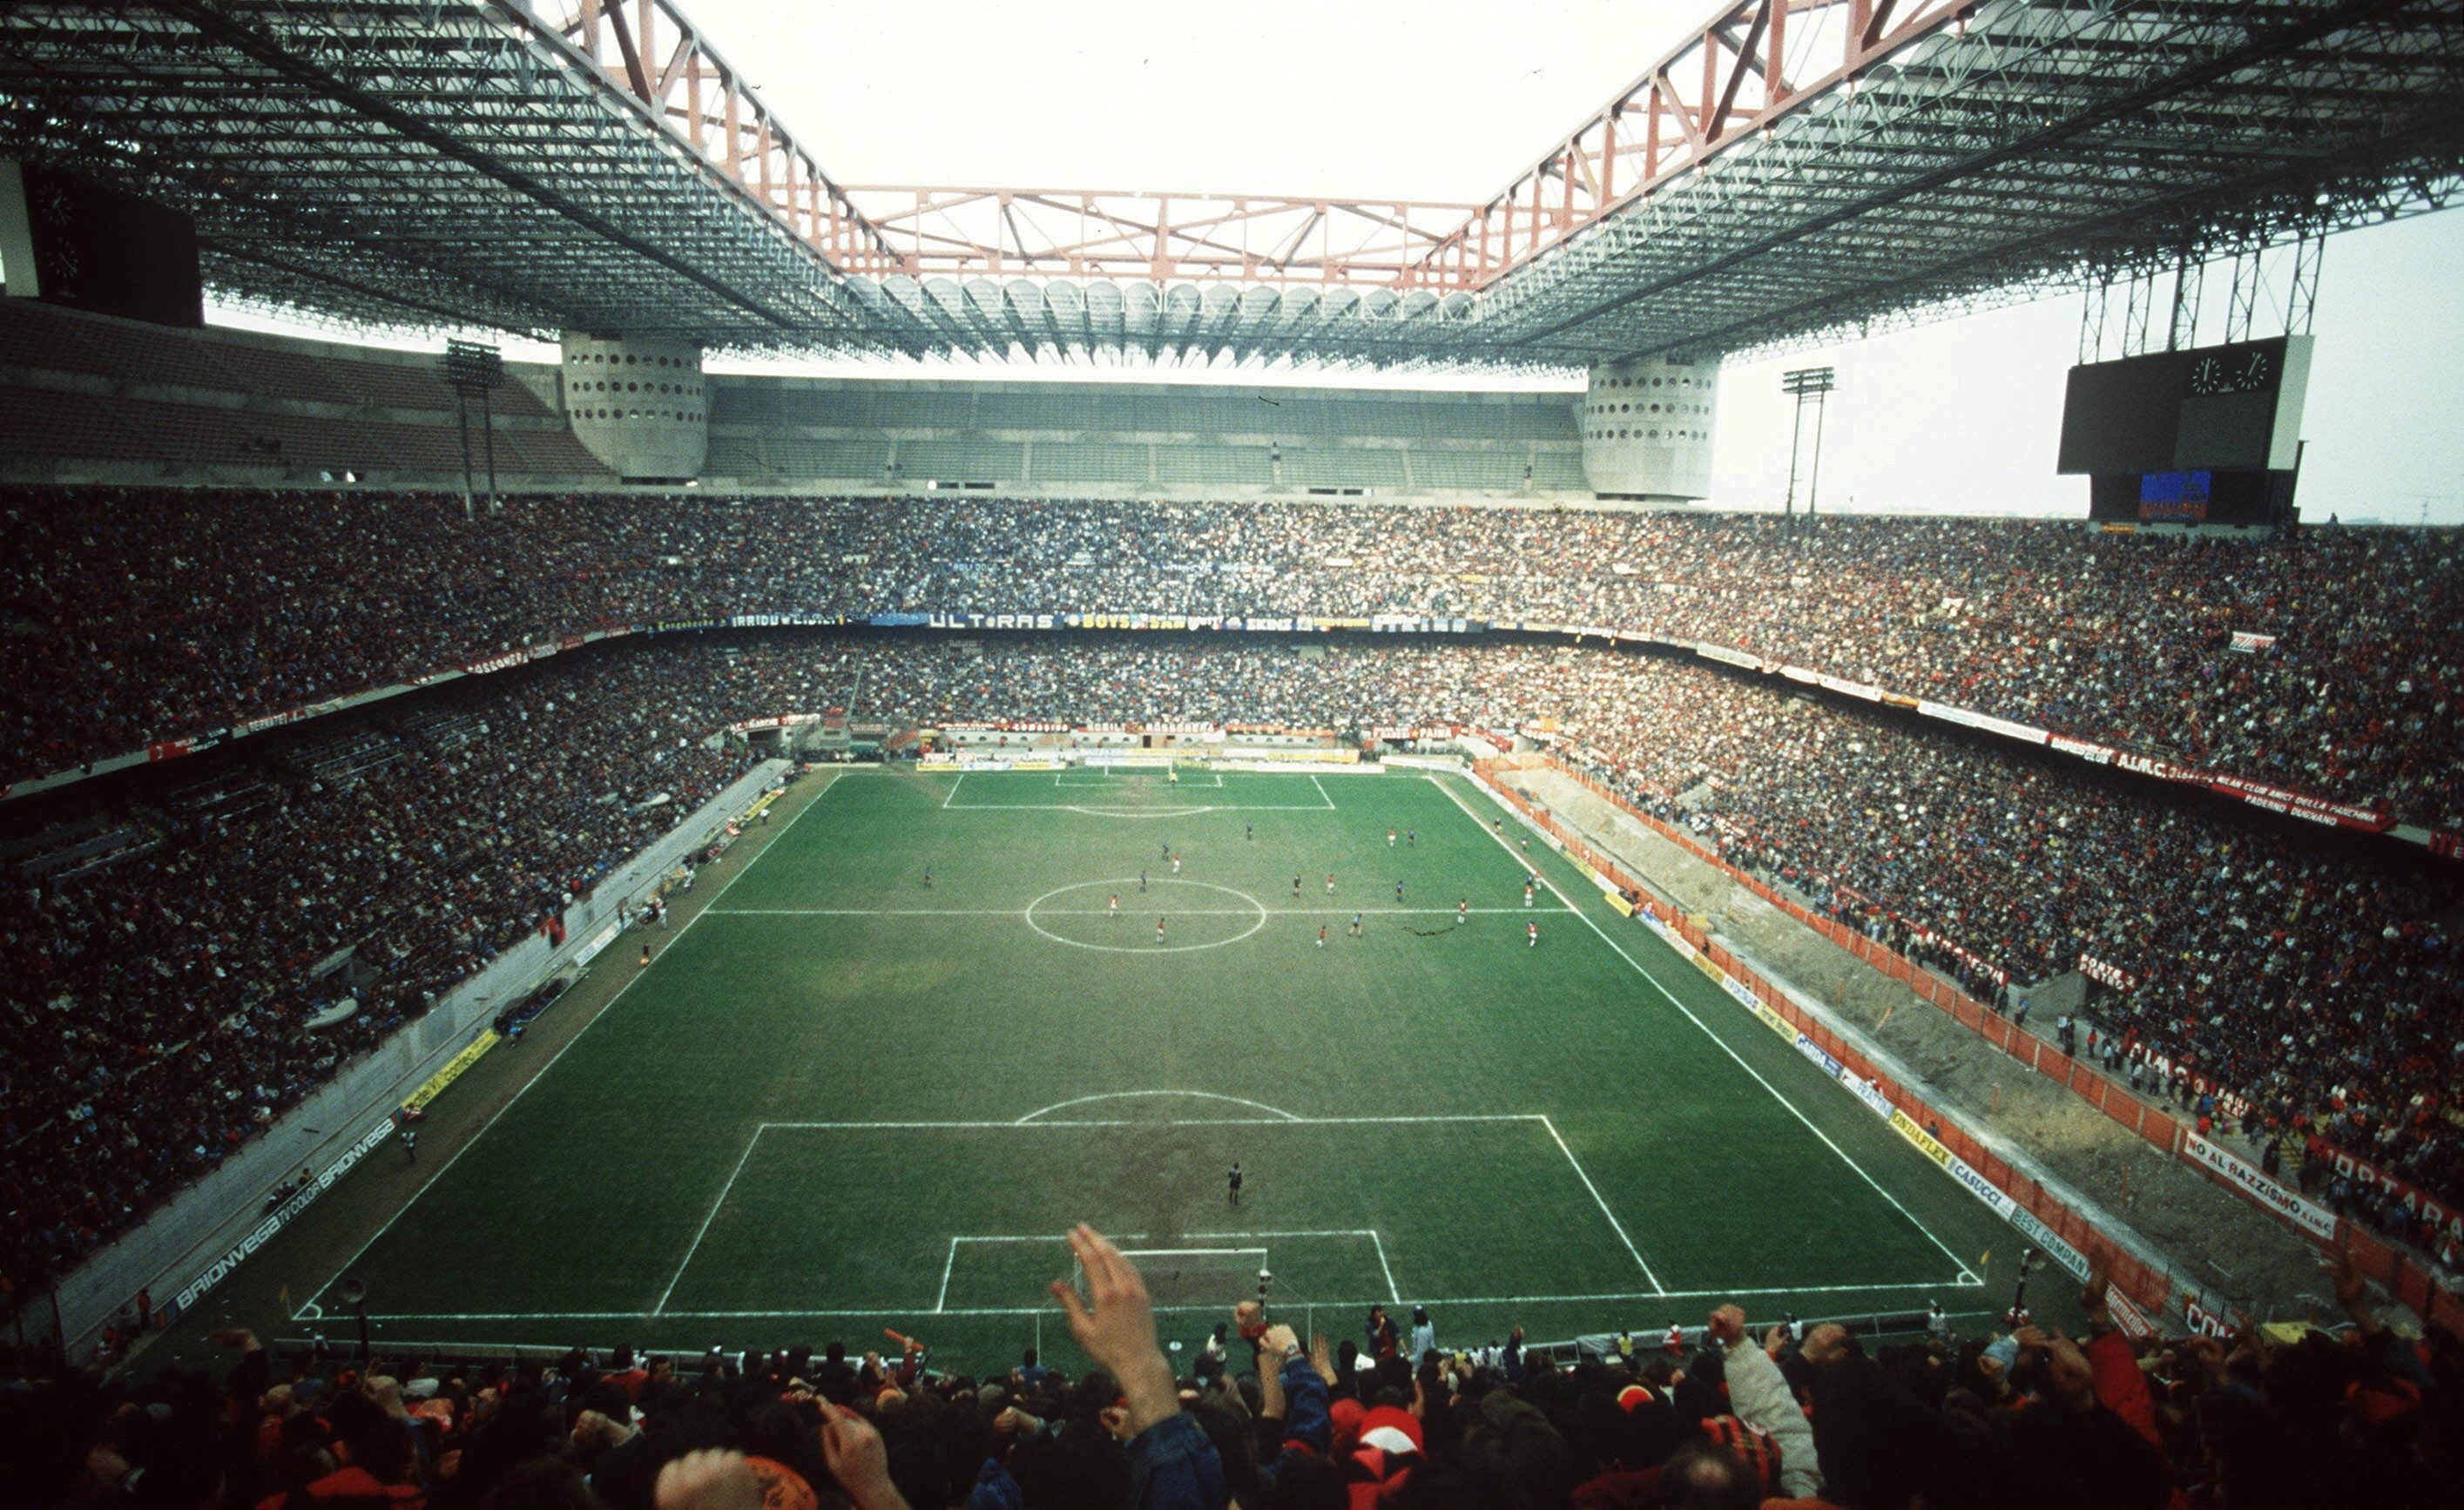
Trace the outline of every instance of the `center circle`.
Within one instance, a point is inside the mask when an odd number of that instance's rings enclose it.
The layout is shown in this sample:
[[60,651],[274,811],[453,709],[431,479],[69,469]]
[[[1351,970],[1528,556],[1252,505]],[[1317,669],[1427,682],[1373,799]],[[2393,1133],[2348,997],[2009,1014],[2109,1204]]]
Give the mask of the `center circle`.
[[[1045,893],[1029,903],[1021,915],[1031,930],[1046,939],[1070,947],[1098,952],[1147,954],[1209,950],[1239,942],[1263,930],[1268,921],[1268,910],[1254,896],[1232,887],[1197,881],[1149,878],[1144,903],[1125,903],[1116,919],[1111,915],[1108,898],[1116,894],[1135,895],[1136,880],[1132,878],[1071,884]],[[1071,937],[1045,926],[1036,918],[1039,910],[1057,925],[1061,914],[1087,919],[1107,928],[1130,929],[1141,924],[1144,911],[1153,910],[1168,921],[1177,910],[1171,907],[1153,908],[1155,893],[1165,887],[1188,888],[1237,901],[1242,908],[1235,910],[1218,904],[1202,908],[1184,906],[1177,909],[1182,916],[1248,916],[1247,927],[1228,936],[1193,942],[1101,943]],[[1076,908],[1067,905],[1082,893],[1092,899],[1090,905]]]

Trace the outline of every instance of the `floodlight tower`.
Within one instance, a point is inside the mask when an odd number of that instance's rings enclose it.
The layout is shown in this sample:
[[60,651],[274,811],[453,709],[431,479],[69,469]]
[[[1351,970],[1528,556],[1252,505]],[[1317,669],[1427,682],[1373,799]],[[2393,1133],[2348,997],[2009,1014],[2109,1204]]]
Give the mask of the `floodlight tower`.
[[1784,531],[1794,534],[1793,499],[1804,409],[1810,401],[1815,410],[1816,425],[1806,517],[1809,527],[1815,515],[1823,420],[1828,395],[1836,387],[1836,369],[1828,366],[1791,370],[1783,376],[1783,391],[1797,401],[1793,418],[1791,468],[1787,494],[1784,500]]
[[503,382],[503,364],[500,351],[493,346],[453,339],[447,343],[444,361],[446,377],[455,392],[465,479],[466,518],[472,514],[473,477],[468,427],[468,400],[475,394],[481,403],[483,422],[483,442],[488,493],[493,511],[496,506],[496,487],[493,452],[493,416],[488,395]]

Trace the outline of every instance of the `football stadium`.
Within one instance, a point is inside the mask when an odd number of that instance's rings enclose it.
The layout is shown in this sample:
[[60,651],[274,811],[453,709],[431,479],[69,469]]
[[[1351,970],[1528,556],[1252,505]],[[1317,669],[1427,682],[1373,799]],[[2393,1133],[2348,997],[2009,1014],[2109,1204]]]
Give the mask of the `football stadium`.
[[722,0],[30,0],[0,9],[0,857],[10,883],[0,1039],[0,1504],[775,1510],[2433,1505],[2464,1494],[2464,414],[2463,6],[2456,0],[1545,0],[1535,8],[1075,6],[876,15]]

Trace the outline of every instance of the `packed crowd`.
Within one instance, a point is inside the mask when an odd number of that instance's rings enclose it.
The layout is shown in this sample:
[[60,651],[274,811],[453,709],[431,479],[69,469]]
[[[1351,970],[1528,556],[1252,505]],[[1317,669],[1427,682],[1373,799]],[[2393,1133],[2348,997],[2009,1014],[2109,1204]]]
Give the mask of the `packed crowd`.
[[942,1371],[913,1339],[895,1360],[829,1346],[682,1359],[574,1351],[552,1365],[275,1364],[251,1333],[222,1334],[240,1358],[225,1379],[182,1372],[136,1385],[72,1378],[0,1395],[0,1453],[12,1466],[11,1500],[31,1505],[539,1510],[1719,1510],[1791,1503],[1869,1510],[2367,1504],[2395,1510],[2450,1503],[2464,1464],[2464,1346],[2442,1332],[2410,1342],[2380,1324],[2348,1260],[2334,1272],[2344,1325],[2276,1344],[2260,1333],[2135,1346],[2103,1314],[2100,1276],[2081,1294],[2088,1324],[2078,1338],[2013,1315],[2011,1332],[1961,1342],[1945,1331],[1873,1347],[1839,1323],[1750,1328],[1741,1307],[1724,1304],[1657,1346],[1630,1339],[1567,1359],[1511,1337],[1474,1348],[1419,1311],[1409,1335],[1374,1309],[1357,1341],[1301,1336],[1251,1302],[1232,1307],[1182,1374],[1168,1360],[1142,1277],[1129,1257],[1083,1225],[1069,1237],[1086,1287],[1056,1280],[1054,1299],[1091,1367],[1074,1378],[1027,1352],[1007,1373]]
[[466,521],[459,501],[435,496],[18,489],[0,496],[13,547],[0,566],[0,770],[22,778],[610,624],[757,613],[1087,611],[1350,616],[1393,612],[1610,626],[1729,646],[1920,696],[2350,801],[2384,804],[2412,822],[2464,828],[2463,657],[2452,630],[2464,617],[2464,567],[2454,532],[2312,529],[2276,539],[2104,536],[2053,521],[1831,519],[1802,538],[1756,516],[1260,504],[539,497]]
[[472,719],[431,732],[379,726],[392,758],[363,778],[329,783],[273,756],[247,776],[268,793],[255,806],[190,812],[135,804],[124,817],[154,839],[117,863],[64,881],[25,882],[0,930],[0,1265],[16,1277],[56,1271],[220,1161],[357,1055],[547,919],[733,779],[748,757],[710,747],[705,701],[658,676],[638,674],[603,683],[583,675],[501,682],[473,696]]
[[[278,772],[284,799],[245,819],[151,821],[162,843],[77,880],[38,886],[0,928],[0,1180],[11,1273],[47,1272],[75,1258],[226,1153],[353,1054],[545,918],[739,771],[745,756],[709,747],[710,733],[741,718],[847,706],[855,717],[914,728],[965,719],[1259,723],[1343,731],[1399,724],[1506,730],[1552,719],[1568,750],[1635,799],[1873,932],[1953,947],[1981,996],[2073,969],[2086,952],[2134,980],[2099,1009],[2110,1049],[2158,1054],[2247,1095],[2282,1127],[2328,1125],[2374,1162],[2452,1198],[2464,1193],[2464,1155],[2450,1120],[2464,1061],[2464,1003],[2447,918],[2463,887],[2443,866],[2404,864],[2382,846],[2338,848],[2142,793],[2124,779],[2010,754],[1994,741],[1842,710],[1685,661],[1597,650],[1338,644],[1312,657],[1284,646],[1022,638],[991,646],[938,638],[778,631],[612,644],[444,690],[485,733],[447,751],[418,719],[361,714],[409,756],[337,791]],[[372,978],[347,1021],[311,1030],[334,993],[310,969],[347,945]],[[279,765],[277,739],[242,743],[219,758]]]

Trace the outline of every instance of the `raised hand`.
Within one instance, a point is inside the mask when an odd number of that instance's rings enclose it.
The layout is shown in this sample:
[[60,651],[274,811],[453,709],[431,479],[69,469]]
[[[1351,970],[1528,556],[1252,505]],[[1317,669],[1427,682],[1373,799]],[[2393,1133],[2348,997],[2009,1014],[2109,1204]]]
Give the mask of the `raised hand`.
[[828,1471],[860,1510],[909,1510],[907,1503],[890,1479],[886,1445],[872,1424],[859,1413],[838,1407],[825,1399],[819,1402],[825,1417],[820,1439]]
[[1080,1346],[1117,1381],[1129,1405],[1129,1430],[1133,1435],[1179,1412],[1172,1372],[1157,1341],[1150,1298],[1138,1271],[1118,1249],[1083,1222],[1069,1235],[1069,1247],[1088,1281],[1088,1297],[1084,1301],[1067,1280],[1055,1280],[1049,1288],[1064,1310]]

